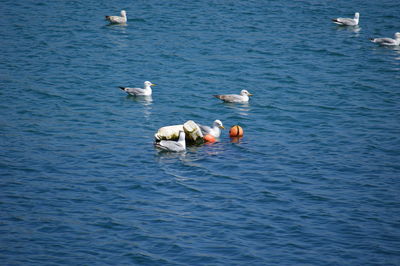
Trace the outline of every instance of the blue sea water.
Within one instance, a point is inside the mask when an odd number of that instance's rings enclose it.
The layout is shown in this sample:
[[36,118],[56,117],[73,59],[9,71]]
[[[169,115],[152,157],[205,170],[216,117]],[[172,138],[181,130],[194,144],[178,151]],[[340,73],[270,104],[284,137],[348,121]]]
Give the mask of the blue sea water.
[[[19,1],[1,0],[0,9],[0,265],[400,265],[400,49],[380,47],[368,41],[372,37],[392,37],[400,28],[399,1],[314,1],[241,1],[237,0],[175,1]],[[216,119],[221,119],[226,128],[217,144],[190,147],[184,154],[160,153],[153,146],[153,137],[158,128],[191,120],[210,125]],[[141,86],[146,79],[156,84],[151,101],[128,96],[117,86]],[[211,95],[223,93],[237,93],[246,88],[254,95],[248,104],[223,104]],[[360,27],[343,28],[331,23],[330,18],[351,16],[360,11]],[[103,15],[117,15],[124,8],[129,16],[127,26],[107,25]],[[229,126],[240,124],[246,133],[239,142],[231,141],[228,136]]]

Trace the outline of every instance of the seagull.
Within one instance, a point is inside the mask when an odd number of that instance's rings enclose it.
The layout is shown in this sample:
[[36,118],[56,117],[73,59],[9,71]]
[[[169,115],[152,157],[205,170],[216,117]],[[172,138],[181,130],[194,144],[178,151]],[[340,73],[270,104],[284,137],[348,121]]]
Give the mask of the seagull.
[[177,152],[181,152],[186,150],[185,133],[183,130],[179,131],[179,137],[178,141],[166,140],[162,140],[154,145],[157,147],[165,151]]
[[144,89],[140,88],[136,88],[120,87],[119,88],[124,91],[131,95],[136,96],[149,96],[153,93],[152,92],[151,86],[155,86],[155,84],[154,84],[149,81],[145,81],[144,84]]
[[108,20],[110,23],[115,24],[122,24],[127,22],[126,10],[125,12],[125,10],[121,10],[121,16],[105,16],[106,20]]
[[361,15],[357,12],[356,11],[354,18],[340,18],[332,19],[333,22],[339,25],[344,26],[354,26],[358,25],[359,21],[359,16]]
[[378,43],[379,45],[388,46],[396,46],[400,45],[400,32],[397,32],[394,34],[395,38],[396,39],[388,38],[371,38],[370,40],[375,43]]
[[225,102],[247,102],[249,101],[249,97],[247,96],[251,96],[253,95],[246,90],[241,90],[240,95],[231,94],[229,95],[212,95],[215,97]]
[[215,120],[213,123],[213,127],[206,126],[200,125],[199,126],[204,136],[208,134],[212,135],[213,137],[218,138],[220,137],[221,131],[220,129],[224,129],[224,127],[221,121],[219,120]]

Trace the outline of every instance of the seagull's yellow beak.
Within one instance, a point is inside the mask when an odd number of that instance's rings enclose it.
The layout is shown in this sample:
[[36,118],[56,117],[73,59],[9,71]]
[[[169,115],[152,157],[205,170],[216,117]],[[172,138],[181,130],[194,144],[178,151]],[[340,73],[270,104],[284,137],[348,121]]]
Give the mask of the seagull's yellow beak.
[[225,129],[224,126],[221,125],[220,127],[221,129]]
[[253,94],[249,93],[248,92],[248,96],[253,96]]
[[157,85],[152,83],[150,86],[155,86]]

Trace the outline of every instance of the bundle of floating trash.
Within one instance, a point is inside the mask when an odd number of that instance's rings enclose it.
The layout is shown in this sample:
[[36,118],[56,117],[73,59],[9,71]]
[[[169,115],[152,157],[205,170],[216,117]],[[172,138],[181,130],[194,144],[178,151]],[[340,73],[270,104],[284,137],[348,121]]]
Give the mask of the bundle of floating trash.
[[[214,142],[220,137],[221,133],[221,129],[225,128],[220,120],[215,120],[212,127],[210,127],[198,124],[191,120],[190,120],[181,125],[175,125],[162,127],[156,132],[155,137],[155,146],[161,150],[178,152],[186,150],[186,144],[195,145],[200,145],[206,142]],[[231,127],[229,134],[232,138],[239,138],[243,136],[243,130],[239,125],[235,125]]]
[[155,135],[155,146],[163,150],[170,151],[182,151],[186,150],[186,143],[197,145],[204,144],[204,136],[200,126],[193,121],[189,120],[182,125],[178,125],[166,126],[159,129]]

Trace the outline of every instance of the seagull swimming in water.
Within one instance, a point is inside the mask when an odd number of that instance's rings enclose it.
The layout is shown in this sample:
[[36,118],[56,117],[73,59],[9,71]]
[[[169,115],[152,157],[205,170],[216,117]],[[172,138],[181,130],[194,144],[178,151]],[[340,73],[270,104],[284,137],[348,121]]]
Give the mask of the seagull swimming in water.
[[396,39],[388,38],[374,38],[370,39],[372,42],[377,43],[380,45],[385,46],[396,46],[400,45],[400,32],[397,32],[394,34],[395,38]]
[[179,137],[178,141],[168,140],[162,140],[159,142],[155,143],[155,146],[165,151],[177,152],[181,152],[186,150],[185,132],[181,130],[180,132],[179,130]]
[[144,88],[136,88],[122,87],[118,87],[122,90],[131,95],[136,96],[148,96],[152,95],[152,91],[151,86],[155,86],[155,84],[154,84],[149,81],[145,81],[144,84]]
[[339,25],[344,26],[357,26],[359,22],[360,13],[356,12],[354,18],[338,18],[332,19],[333,22]]
[[246,90],[241,90],[240,95],[233,94],[225,95],[212,95],[215,97],[225,102],[248,102],[249,100],[249,96],[251,96],[253,95]]
[[221,131],[220,129],[224,129],[224,127],[221,121],[219,120],[215,120],[213,123],[213,127],[206,126],[200,125],[199,126],[204,136],[208,134],[212,135],[213,137],[218,138],[220,137]]
[[127,17],[126,12],[125,10],[121,10],[121,16],[105,16],[106,20],[108,20],[110,23],[115,24],[122,24],[127,22]]

